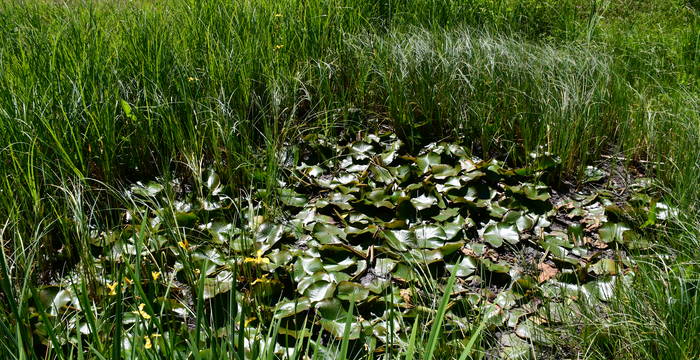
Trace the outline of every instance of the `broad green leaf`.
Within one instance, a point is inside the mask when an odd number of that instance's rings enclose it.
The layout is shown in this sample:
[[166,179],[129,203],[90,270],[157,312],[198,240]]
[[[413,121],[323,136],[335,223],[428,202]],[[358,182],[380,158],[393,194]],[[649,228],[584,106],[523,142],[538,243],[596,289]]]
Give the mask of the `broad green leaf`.
[[336,288],[337,290],[337,297],[342,300],[358,302],[364,301],[369,295],[369,290],[363,286],[357,283],[347,281],[343,281],[338,284]]
[[613,242],[617,242],[621,244],[625,243],[626,238],[629,238],[629,235],[631,235],[631,229],[624,224],[620,223],[616,223],[608,222],[603,225],[599,230],[599,235],[602,242],[608,243]]
[[511,244],[516,244],[519,240],[519,234],[515,226],[503,223],[493,223],[486,226],[483,231],[483,236],[484,240],[488,242],[492,246],[497,248],[501,246],[503,243],[505,241]]
[[410,200],[411,204],[419,211],[427,209],[432,207],[436,205],[437,204],[437,200],[434,196],[428,195],[421,195],[417,197]]
[[346,239],[346,234],[343,230],[332,224],[328,224],[316,223],[313,229],[313,237],[318,240],[322,244],[333,244],[342,243],[342,241]]

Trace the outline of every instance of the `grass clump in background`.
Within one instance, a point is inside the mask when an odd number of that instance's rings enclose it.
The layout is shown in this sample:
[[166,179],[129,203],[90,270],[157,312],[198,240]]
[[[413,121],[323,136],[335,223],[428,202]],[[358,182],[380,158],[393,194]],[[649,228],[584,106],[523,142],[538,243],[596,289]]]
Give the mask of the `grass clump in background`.
[[[331,0],[311,3],[289,0],[253,2],[177,1],[164,4],[148,2],[7,2],[0,5],[0,179],[3,253],[2,296],[4,346],[11,354],[41,356],[40,348],[31,348],[31,323],[56,321],[27,306],[40,286],[51,283],[77,266],[85,287],[95,286],[96,271],[90,269],[92,232],[120,225],[128,204],[117,194],[134,183],[161,177],[182,179],[185,190],[203,189],[207,170],[213,167],[232,192],[264,188],[272,195],[279,184],[278,151],[308,134],[334,135],[382,126],[392,127],[412,150],[445,137],[459,139],[475,156],[501,158],[513,166],[525,166],[530,152],[543,148],[561,157],[560,184],[585,177],[587,166],[612,159],[656,179],[666,201],[679,210],[679,220],[658,230],[654,240],[664,250],[640,263],[634,281],[603,314],[593,310],[579,337],[581,353],[593,357],[696,358],[698,341],[681,330],[696,328],[697,193],[700,125],[697,85],[700,29],[695,1],[640,1],[632,6],[622,1],[366,1]],[[69,336],[86,337],[92,354],[115,354],[122,338],[100,339],[97,335],[46,333],[52,343]],[[275,212],[276,197],[265,198],[265,211]],[[208,319],[196,316],[198,328],[209,328]],[[84,356],[79,347],[63,357]],[[81,307],[90,308],[90,297],[79,299]],[[195,315],[202,315],[203,307],[193,303]],[[141,288],[143,299],[156,296]],[[148,273],[123,276],[148,278]],[[104,322],[98,315],[87,323]]]

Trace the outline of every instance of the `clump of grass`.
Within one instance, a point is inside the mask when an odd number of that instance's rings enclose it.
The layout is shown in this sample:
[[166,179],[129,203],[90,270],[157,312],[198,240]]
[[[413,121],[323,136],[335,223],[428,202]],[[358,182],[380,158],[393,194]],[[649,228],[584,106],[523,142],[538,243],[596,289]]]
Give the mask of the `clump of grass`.
[[[687,213],[697,212],[700,149],[697,87],[700,29],[696,1],[591,2],[587,1],[476,0],[471,2],[426,0],[397,1],[283,1],[193,2],[180,0],[166,3],[8,1],[0,5],[0,179],[0,202],[2,254],[0,312],[9,316],[0,323],[1,345],[10,354],[32,355],[33,338],[26,325],[40,320],[53,343],[66,336],[91,337],[92,348],[63,355],[56,345],[48,356],[69,358],[110,353],[118,357],[119,326],[112,341],[96,338],[94,329],[112,326],[98,314],[86,313],[91,335],[54,333],[61,319],[39,317],[27,304],[38,296],[37,289],[81,259],[90,277],[97,277],[87,261],[88,235],[93,228],[118,223],[120,214],[115,208],[128,207],[115,191],[128,183],[174,173],[191,181],[202,178],[201,170],[212,164],[227,182],[241,189],[262,184],[269,189],[277,186],[276,161],[278,150],[302,134],[365,130],[369,118],[392,124],[408,141],[418,144],[446,136],[458,136],[480,155],[502,156],[515,163],[527,161],[528,153],[542,146],[564,158],[564,176],[576,175],[601,154],[611,154],[661,180],[671,202]],[[637,285],[614,306],[613,325],[585,339],[598,354],[613,354],[612,349],[625,349],[630,356],[669,357],[697,356],[697,345],[680,330],[685,319],[695,319],[694,272],[676,269],[694,268],[696,219],[685,219],[686,231],[659,236],[677,257],[668,264],[640,267]],[[663,328],[659,346],[654,345],[654,328]],[[89,308],[91,299],[82,298],[80,307]],[[243,340],[231,338],[221,349]]]

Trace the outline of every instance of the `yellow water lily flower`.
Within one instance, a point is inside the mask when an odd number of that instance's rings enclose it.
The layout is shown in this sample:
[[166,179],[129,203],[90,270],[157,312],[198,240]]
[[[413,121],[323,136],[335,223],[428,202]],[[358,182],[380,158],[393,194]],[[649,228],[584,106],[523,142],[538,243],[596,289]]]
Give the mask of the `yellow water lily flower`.
[[186,238],[183,240],[178,242],[178,245],[185,250],[189,250],[189,243]]
[[267,278],[268,274],[265,274],[260,277],[262,278],[258,278],[250,285],[254,285],[258,283],[271,283],[269,282],[273,281]]
[[270,262],[269,258],[262,257],[263,251],[261,250],[257,250],[255,258],[252,258],[248,257],[244,259],[244,263],[248,263],[251,262],[255,264],[269,264]]
[[159,272],[152,272],[151,274],[154,281],[157,281],[158,279],[161,275],[161,273]]
[[246,319],[244,323],[244,327],[247,327],[251,322],[256,320],[256,317],[251,317],[247,319]]
[[145,304],[143,303],[142,303],[138,306],[138,310],[136,311],[132,311],[132,313],[133,313],[142,317],[142,318],[147,320],[151,318],[151,317],[148,313],[144,311]]
[[113,284],[108,284],[106,285],[109,290],[110,290],[108,294],[110,296],[115,296],[117,295],[116,290],[117,285],[118,287],[118,283],[116,282],[111,283]]

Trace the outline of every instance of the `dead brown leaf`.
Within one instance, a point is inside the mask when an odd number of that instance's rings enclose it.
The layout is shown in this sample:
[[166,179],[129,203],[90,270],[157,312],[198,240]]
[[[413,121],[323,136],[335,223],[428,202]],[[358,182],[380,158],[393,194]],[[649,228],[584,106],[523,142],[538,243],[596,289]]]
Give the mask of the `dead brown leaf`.
[[541,283],[550,279],[554,277],[558,273],[558,269],[549,265],[545,263],[541,263],[537,265],[537,267],[541,272],[538,276],[538,282]]

